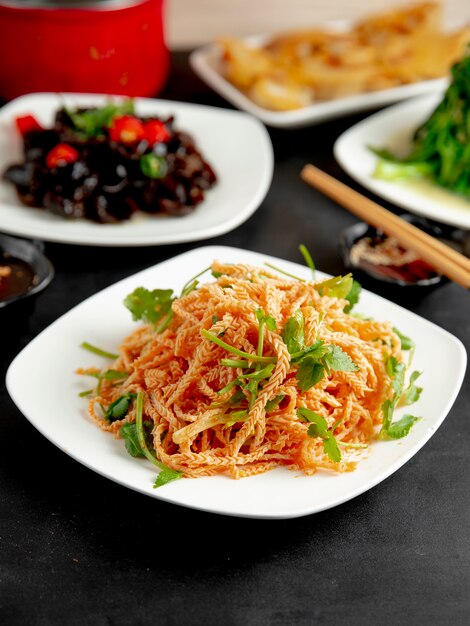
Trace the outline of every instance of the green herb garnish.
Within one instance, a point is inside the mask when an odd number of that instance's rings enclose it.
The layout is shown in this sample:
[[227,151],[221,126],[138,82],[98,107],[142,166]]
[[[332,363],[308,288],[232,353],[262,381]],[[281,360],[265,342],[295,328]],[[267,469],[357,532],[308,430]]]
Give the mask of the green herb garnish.
[[297,310],[287,322],[282,335],[291,356],[291,363],[297,366],[297,378],[299,387],[302,392],[306,391],[322,380],[325,374],[329,374],[330,370],[337,371],[358,371],[357,367],[349,355],[338,346],[326,344],[320,340],[309,346],[305,346],[304,327],[304,319],[301,311]]
[[330,430],[328,426],[326,419],[314,411],[304,408],[297,409],[297,414],[301,421],[306,421],[310,423],[308,430],[308,435],[313,438],[320,437],[323,441],[324,450],[330,460],[336,463],[340,462],[341,458],[341,453],[339,449],[338,444],[334,435],[334,431],[337,425],[336,423]]
[[91,344],[87,342],[81,342],[83,343],[79,345],[81,347],[99,356],[100,356],[114,360],[116,360],[117,359],[119,355],[106,351]]
[[[146,457],[139,443],[136,422],[132,423],[124,423],[119,430],[120,435],[124,440],[126,449],[130,455],[137,458],[140,457]],[[153,427],[153,422],[147,419],[143,424],[147,446],[152,451],[153,447],[151,443],[151,431]]]
[[[380,436],[383,440],[389,438],[396,439],[401,438],[407,435],[413,424],[421,418],[406,414],[395,422],[392,421],[395,408],[402,398],[404,385],[405,367],[403,363],[397,361],[395,357],[392,356],[387,359],[386,368],[388,373],[391,378],[394,394],[391,400],[386,400],[382,405],[383,421]],[[418,399],[421,393],[422,389],[415,386],[414,382],[420,374],[414,371],[410,378],[410,384],[404,395],[403,404],[408,404]]]
[[173,290],[169,289],[157,289],[150,291],[143,287],[138,287],[124,299],[124,304],[132,314],[133,320],[156,324],[161,318],[169,312],[173,299]]
[[108,422],[112,422],[123,419],[127,415],[131,402],[136,396],[134,393],[126,393],[109,405],[105,412],[105,417]]
[[251,362],[260,363],[274,363],[277,361],[276,357],[259,356],[255,354],[248,353],[236,348],[225,342],[221,339],[215,335],[204,329],[201,330],[201,335],[210,341],[216,344],[230,352],[238,356]]
[[103,380],[112,381],[122,380],[128,377],[128,373],[117,370],[111,369],[103,371],[84,370],[79,372],[80,375],[89,376],[98,379],[97,387],[93,390],[88,390],[80,393],[79,395],[82,396],[90,395],[91,393],[95,393],[99,395],[101,389],[101,385]]
[[416,386],[415,382],[422,372],[417,371],[413,371],[410,377],[409,384],[407,388],[403,393],[400,399],[399,404],[404,405],[409,405],[414,403],[418,401],[424,388]]
[[152,453],[147,443],[145,431],[142,418],[143,412],[144,393],[140,391],[137,395],[136,404],[136,421],[137,441],[144,456],[159,469],[160,469],[164,476],[158,475],[153,487],[157,488],[174,480],[182,478],[183,473],[172,469],[160,462]]
[[312,273],[312,279],[315,280],[315,276],[316,270],[314,262],[310,253],[307,248],[304,244],[299,245],[299,250],[301,253],[307,266],[311,269]]
[[66,110],[76,130],[90,137],[94,137],[102,135],[105,128],[110,127],[114,118],[123,115],[130,115],[134,113],[134,103],[131,98],[130,100],[126,100],[119,104],[115,103],[109,103],[100,108],[88,109],[84,111],[75,111]]

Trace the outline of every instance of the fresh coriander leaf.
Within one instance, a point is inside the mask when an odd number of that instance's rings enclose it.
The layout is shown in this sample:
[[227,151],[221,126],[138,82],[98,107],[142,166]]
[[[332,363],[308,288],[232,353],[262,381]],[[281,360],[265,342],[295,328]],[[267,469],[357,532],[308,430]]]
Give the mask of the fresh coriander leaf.
[[333,433],[335,426],[330,431],[326,419],[314,411],[304,408],[299,408],[297,411],[297,415],[301,420],[311,422],[307,431],[309,436],[313,438],[320,437],[323,439],[323,444],[324,450],[327,455],[333,462],[338,463],[341,459],[341,453]]
[[415,403],[419,399],[422,392],[423,388],[415,385],[415,382],[422,373],[418,371],[414,371],[410,377],[409,384],[407,388],[404,392],[400,400],[400,404],[405,405],[409,405]]
[[353,279],[351,274],[346,274],[348,275],[334,277],[316,284],[315,289],[319,292],[321,296],[326,295],[330,297],[335,297],[341,299],[346,299],[353,286]]
[[320,429],[316,423],[311,423],[313,424],[310,424],[307,431],[308,435],[312,438],[320,437],[321,435]]
[[328,345],[329,351],[323,356],[323,363],[330,369],[334,371],[359,371],[358,367],[347,353],[342,350],[338,345]]
[[297,409],[297,415],[301,421],[305,421],[309,422],[317,428],[318,434],[312,436],[319,436],[326,437],[328,434],[328,426],[327,422],[325,418],[319,414],[309,409],[301,407]]
[[288,319],[282,334],[283,341],[286,345],[288,350],[291,355],[300,351],[303,350],[305,342],[304,327],[304,317],[301,311],[298,310],[294,312],[293,316]]
[[285,394],[280,394],[273,398],[274,399],[268,401],[265,406],[265,411],[268,413],[277,409],[280,403],[281,403],[285,396]]
[[183,473],[172,469],[166,466],[165,469],[161,470],[156,479],[154,483],[153,487],[156,488],[163,486],[169,483],[182,478],[183,477]]
[[404,437],[410,432],[411,427],[421,418],[407,414],[395,422],[391,423],[391,424],[385,432],[385,437],[392,439],[399,439]]
[[327,455],[332,462],[339,463],[341,459],[341,453],[336,440],[334,436],[331,433],[328,437],[323,440],[323,444],[324,450]]
[[131,402],[137,395],[133,393],[127,393],[118,398],[114,402],[109,405],[105,412],[105,417],[107,421],[112,422],[123,419],[127,415]]
[[211,319],[213,325],[215,325],[219,320],[220,319],[216,316],[218,315],[213,315]]
[[381,438],[384,438],[392,422],[394,409],[394,403],[388,399],[383,402],[382,407],[383,418],[382,423],[382,427],[380,433]]
[[256,380],[250,380],[246,386],[246,389],[253,395],[255,395],[257,393],[258,387],[258,381]]
[[405,351],[409,350],[412,351],[415,349],[415,342],[411,338],[406,336],[400,332],[397,328],[394,327],[393,329],[395,333],[399,338],[401,343],[401,349]]
[[111,102],[101,108],[88,109],[84,111],[73,111],[67,110],[67,113],[72,121],[75,129],[88,136],[98,136],[103,134],[104,129],[111,126],[114,117],[134,113],[134,104],[132,100],[126,100],[119,104]]
[[156,323],[165,315],[169,313],[173,299],[173,290],[169,289],[164,290],[158,289],[151,291],[143,287],[138,287],[124,299],[124,304],[132,314],[134,321],[141,320],[148,323]]
[[[136,422],[133,423],[124,423],[121,427],[119,431],[120,436],[124,439],[126,449],[131,456],[136,457],[146,457],[139,443]],[[153,427],[153,423],[150,419],[143,422],[144,431],[147,447],[153,451],[153,445],[151,441],[151,432]]]
[[229,400],[229,404],[233,406],[239,405],[242,402],[246,400],[245,396],[242,390],[238,388]]
[[305,357],[299,364],[296,374],[299,388],[303,393],[314,386],[323,379],[325,372],[324,366],[312,357]]
[[344,312],[348,314],[359,301],[362,288],[360,283],[357,280],[353,279],[352,285],[350,290],[345,298],[350,303],[344,307]]
[[405,365],[403,362],[399,362],[395,357],[392,356],[387,359],[386,368],[388,373],[392,380],[392,387],[394,391],[395,395],[395,401],[400,397],[403,391],[405,371]]
[[319,360],[329,351],[329,346],[325,345],[322,340],[319,340],[310,346],[308,346],[298,352],[291,353],[291,362],[298,363],[308,356],[313,357],[317,360]]
[[266,328],[267,326],[268,330],[275,331],[276,329],[276,321],[272,316],[268,315],[265,318]]

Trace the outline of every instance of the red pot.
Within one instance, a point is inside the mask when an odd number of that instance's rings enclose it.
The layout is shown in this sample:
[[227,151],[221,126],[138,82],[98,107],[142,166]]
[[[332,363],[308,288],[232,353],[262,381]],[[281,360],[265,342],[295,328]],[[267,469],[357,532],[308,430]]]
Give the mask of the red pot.
[[42,91],[121,94],[132,96],[154,96],[159,92],[168,74],[169,56],[164,40],[162,12],[163,0],[97,0],[93,2],[81,0],[0,0],[0,98],[10,99],[26,93]]

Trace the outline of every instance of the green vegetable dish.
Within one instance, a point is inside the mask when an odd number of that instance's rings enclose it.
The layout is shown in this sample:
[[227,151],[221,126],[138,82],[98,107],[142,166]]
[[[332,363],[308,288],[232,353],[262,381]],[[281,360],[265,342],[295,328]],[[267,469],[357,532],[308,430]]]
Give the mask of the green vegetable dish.
[[470,48],[466,56],[452,68],[451,82],[438,106],[427,120],[413,133],[411,150],[408,155],[402,158],[395,155],[386,149],[381,149],[370,146],[371,150],[380,158],[373,176],[390,181],[401,179],[410,180],[421,178],[428,179],[438,185],[470,199]]

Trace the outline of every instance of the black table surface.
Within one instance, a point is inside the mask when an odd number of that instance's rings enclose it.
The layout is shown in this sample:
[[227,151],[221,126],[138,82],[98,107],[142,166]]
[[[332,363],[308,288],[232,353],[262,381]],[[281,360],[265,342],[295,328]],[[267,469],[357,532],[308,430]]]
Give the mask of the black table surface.
[[[187,624],[467,624],[470,610],[470,394],[468,373],[461,392],[443,425],[422,450],[395,474],[368,492],[334,509],[297,519],[269,521],[232,518],[185,509],[148,498],[101,477],[64,454],[35,430],[11,401],[3,384],[0,393],[0,622],[13,625],[46,624],[82,625]],[[336,138],[366,113],[303,129],[270,131],[275,157],[274,179],[265,200],[249,220],[228,234],[203,242],[129,249],[84,247],[47,243],[44,249],[57,270],[54,281],[37,299],[34,312],[25,320],[16,320],[2,331],[0,357],[3,378],[11,359],[35,336],[73,306],[112,283],[180,253],[208,244],[235,246],[300,262],[299,242],[308,245],[319,269],[334,274],[346,272],[338,250],[338,234],[357,220],[301,181],[298,173],[308,161],[357,188],[335,162],[332,148]],[[451,282],[425,293],[410,293],[370,283],[366,286],[444,328],[470,346],[470,295]],[[230,106],[201,83],[189,70],[186,53],[173,55],[173,70],[162,97],[223,107]],[[430,348],[429,368],[441,357]]]

